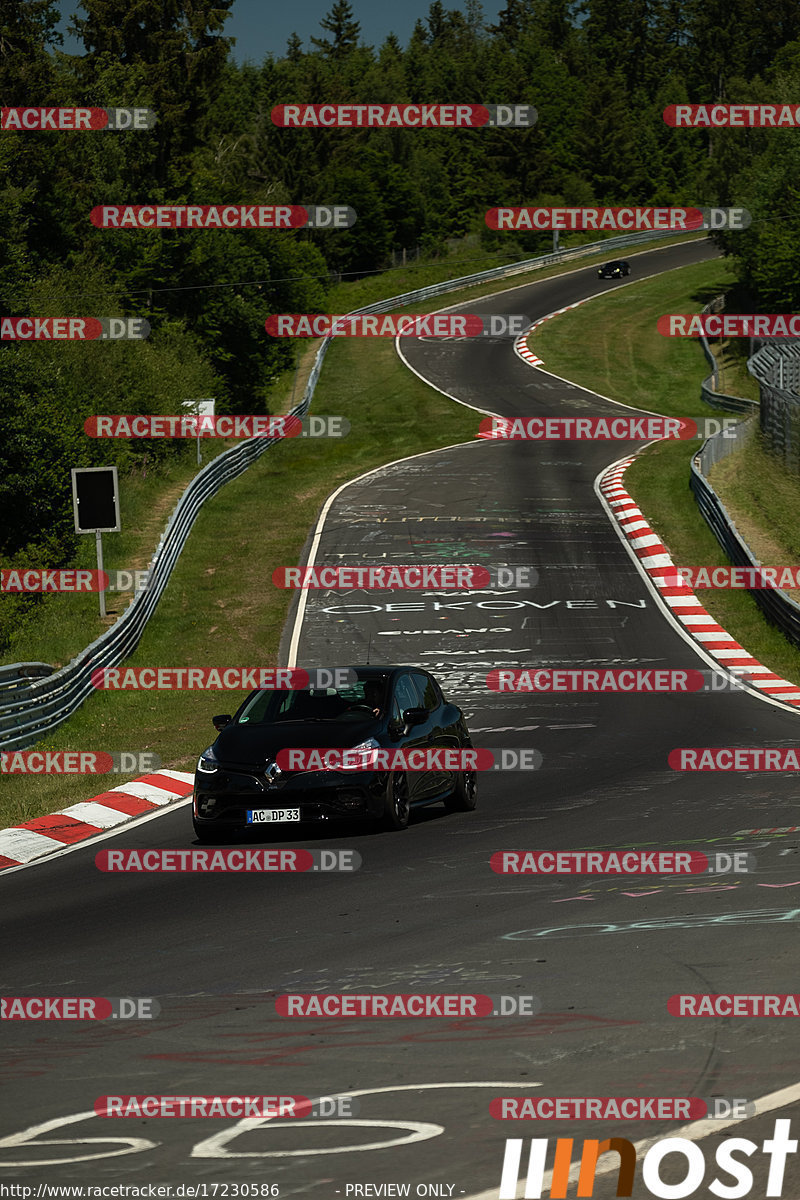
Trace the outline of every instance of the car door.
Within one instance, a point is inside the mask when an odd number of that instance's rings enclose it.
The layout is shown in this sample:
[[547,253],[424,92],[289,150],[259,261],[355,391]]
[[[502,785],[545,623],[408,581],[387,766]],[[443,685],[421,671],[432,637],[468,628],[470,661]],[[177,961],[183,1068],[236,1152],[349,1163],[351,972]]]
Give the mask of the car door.
[[[446,748],[453,745],[452,738],[448,737],[441,723],[442,705],[441,694],[433,678],[423,671],[413,671],[412,676],[419,697],[418,704],[426,709],[428,718],[425,724],[418,727],[426,732],[426,744],[432,748]],[[452,773],[444,770],[431,771],[428,781],[426,794],[434,794],[442,791],[453,784]]]
[[[391,703],[391,715],[398,731],[397,743],[407,749],[424,748],[429,747],[430,722],[410,727],[404,735],[399,732],[402,726],[402,714],[406,709],[422,707],[422,703],[410,673],[403,673],[395,681]],[[436,790],[432,783],[427,772],[409,772],[407,776],[408,780],[409,797],[412,802],[422,799]]]

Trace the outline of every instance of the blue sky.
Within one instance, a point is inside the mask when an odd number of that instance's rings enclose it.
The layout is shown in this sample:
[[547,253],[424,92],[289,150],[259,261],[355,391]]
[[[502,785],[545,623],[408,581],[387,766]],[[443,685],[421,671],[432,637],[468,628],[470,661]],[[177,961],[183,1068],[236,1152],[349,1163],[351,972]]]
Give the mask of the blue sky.
[[[332,7],[333,0],[293,0],[285,5],[273,0],[235,0],[225,31],[237,39],[233,52],[236,60],[242,63],[246,58],[259,64],[268,53],[283,54],[289,34],[296,30],[307,46],[310,35],[320,36],[319,22]],[[404,45],[408,41],[417,18],[425,18],[430,6],[429,0],[373,0],[351,0],[356,18],[360,23],[362,41],[377,46],[393,31]],[[77,0],[58,0],[63,17],[61,28],[65,36],[63,50],[72,53],[80,52],[81,44],[66,35],[67,20],[78,8]],[[505,0],[483,0],[485,19],[491,24],[501,9],[505,7]],[[463,9],[462,0],[444,0],[446,9]]]

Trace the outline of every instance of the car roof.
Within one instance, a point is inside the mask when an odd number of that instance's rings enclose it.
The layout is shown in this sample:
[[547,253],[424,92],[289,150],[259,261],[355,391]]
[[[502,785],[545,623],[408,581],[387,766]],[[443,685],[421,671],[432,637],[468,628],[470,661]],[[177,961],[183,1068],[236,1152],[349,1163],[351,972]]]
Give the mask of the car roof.
[[355,671],[360,679],[379,678],[387,676],[392,676],[409,671],[419,672],[427,675],[431,674],[427,669],[416,664],[376,664],[362,665],[349,663],[351,664],[336,664],[330,669]]
[[426,674],[430,674],[426,669],[415,664],[398,664],[393,665],[351,665],[350,669],[354,670],[358,673],[359,677],[364,679],[388,675],[393,675],[408,671],[416,671]]
[[[415,664],[389,665],[356,665],[350,664],[343,669],[356,671],[359,680],[365,682],[371,679],[377,680],[389,676],[390,686],[392,686],[396,677],[409,671],[418,672],[433,679],[441,692],[441,686],[432,674],[425,668]],[[249,703],[253,697],[264,691],[281,690],[305,690],[303,689],[267,689],[256,688],[251,691],[236,710],[236,714]],[[342,668],[341,664],[337,664],[340,670]]]

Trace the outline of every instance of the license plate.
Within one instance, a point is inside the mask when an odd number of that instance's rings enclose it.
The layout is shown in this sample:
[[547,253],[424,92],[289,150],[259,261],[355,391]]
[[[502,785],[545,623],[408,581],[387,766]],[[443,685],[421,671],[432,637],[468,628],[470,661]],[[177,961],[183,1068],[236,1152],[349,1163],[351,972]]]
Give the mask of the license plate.
[[285,809],[274,809],[248,810],[247,820],[248,824],[254,824],[278,822],[299,822],[301,817],[299,808],[289,808]]

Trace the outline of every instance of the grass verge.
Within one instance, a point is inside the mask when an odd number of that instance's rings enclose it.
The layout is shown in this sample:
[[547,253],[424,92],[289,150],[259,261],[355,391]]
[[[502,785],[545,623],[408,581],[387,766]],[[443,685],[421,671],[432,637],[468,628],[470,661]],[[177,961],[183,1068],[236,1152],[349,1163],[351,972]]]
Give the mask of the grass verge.
[[[800,564],[800,529],[796,516],[800,508],[800,479],[769,451],[758,428],[740,450],[714,465],[710,473],[710,479],[716,491],[722,496],[739,532],[760,562],[769,565]],[[800,590],[794,589],[786,593],[800,603]]]
[[[695,311],[734,282],[733,266],[722,259],[690,266],[682,267],[637,284],[627,281],[619,287],[537,328],[527,343],[543,361],[545,370],[567,375],[572,382],[624,403],[651,409],[669,416],[715,416],[714,412],[700,400],[699,383],[710,372],[698,340],[665,337],[657,333],[656,322],[661,313]],[[744,383],[742,368],[731,362],[726,373],[726,385],[733,392]]]

